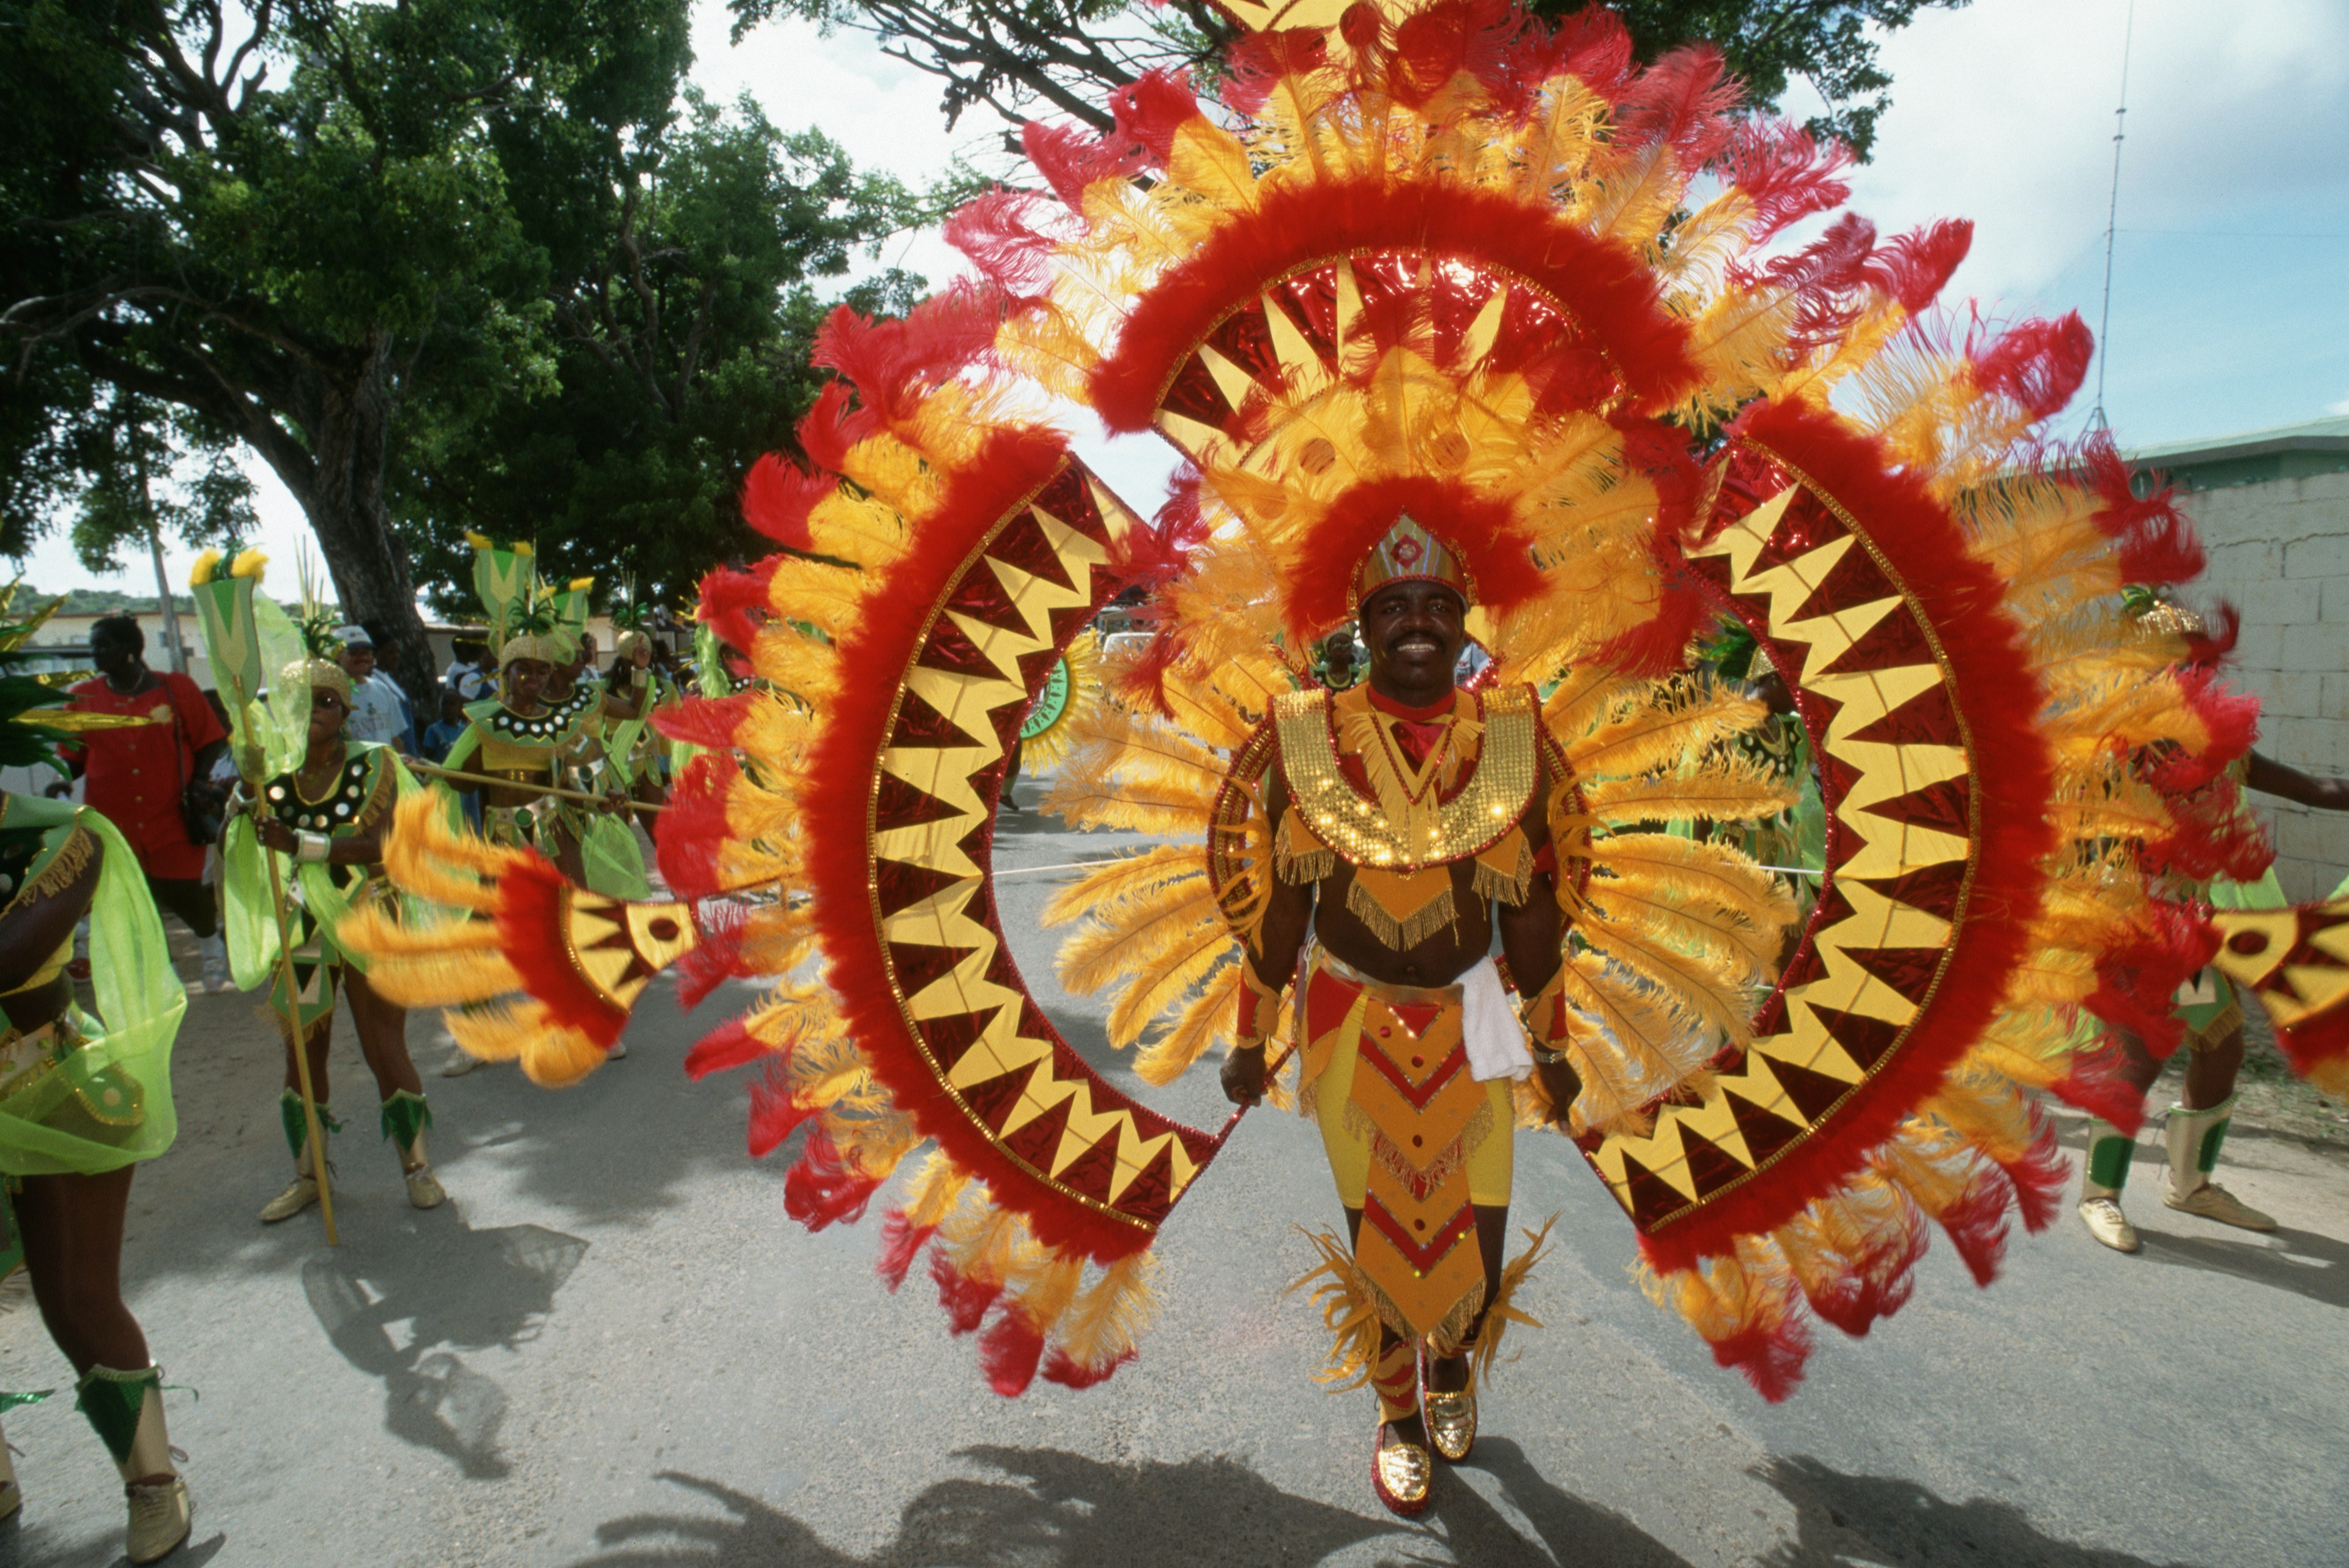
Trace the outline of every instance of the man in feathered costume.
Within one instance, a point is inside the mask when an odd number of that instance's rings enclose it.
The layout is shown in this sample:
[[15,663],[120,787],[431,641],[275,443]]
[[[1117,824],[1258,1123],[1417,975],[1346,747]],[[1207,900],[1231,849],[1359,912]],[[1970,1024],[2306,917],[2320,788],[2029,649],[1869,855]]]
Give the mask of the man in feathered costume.
[[[1336,696],[1309,689],[1278,700],[1259,784],[1274,847],[1274,877],[1249,925],[1234,1049],[1222,1073],[1226,1094],[1242,1105],[1260,1100],[1281,991],[1296,978],[1303,1054],[1299,1097],[1313,1106],[1348,1221],[1351,1256],[1325,1243],[1326,1294],[1358,1335],[1351,1355],[1377,1395],[1381,1430],[1371,1473],[1388,1507],[1409,1515],[1425,1508],[1432,1477],[1429,1447],[1454,1463],[1466,1458],[1476,1433],[1474,1359],[1506,1309],[1503,1256],[1512,1177],[1515,1082],[1537,1075],[1547,1116],[1561,1120],[1580,1089],[1565,1052],[1557,982],[1564,931],[1553,835],[1581,835],[1560,753],[1540,732],[1537,698],[1526,688],[1464,694],[1454,684],[1475,589],[1454,547],[1407,514],[1362,558],[1353,589],[1371,661],[1368,683]],[[1495,926],[1537,1041],[1531,1055],[1488,952]],[[1506,1276],[1512,1288],[1531,1264],[1530,1255]]]
[[[1119,90],[1109,134],[1032,124],[1024,143],[1049,192],[993,192],[947,225],[983,275],[887,323],[835,314],[815,357],[841,374],[799,431],[812,469],[761,461],[744,509],[778,553],[704,581],[699,616],[759,679],[683,704],[663,731],[705,750],[679,775],[657,844],[673,903],[623,902],[575,887],[527,850],[455,839],[405,804],[388,856],[397,880],[469,919],[422,929],[354,916],[343,933],[388,994],[443,1005],[466,1048],[559,1084],[601,1064],[654,972],[675,965],[688,1006],[739,976],[773,988],[688,1054],[693,1075],[754,1064],[750,1152],[797,1143],[784,1206],[810,1229],[854,1220],[903,1168],[878,1265],[894,1291],[926,1251],[940,1303],[998,1391],[1099,1384],[1133,1355],[1158,1307],[1153,1242],[1233,1132],[1185,1127],[1108,1082],[1028,992],[992,898],[992,834],[1009,755],[1061,658],[1105,604],[1139,586],[1159,618],[1148,651],[1115,666],[1042,808],[1158,841],[1092,869],[1051,906],[1063,985],[1109,996],[1109,1040],[1160,1085],[1227,1042],[1244,1096],[1285,1021],[1360,1242],[1321,1250],[1338,1371],[1380,1384],[1379,1490],[1411,1507],[1430,1469],[1410,1414],[1423,1342],[1437,1441],[1464,1445],[1473,1420],[1464,1350],[1490,1351],[1511,1284],[1497,1258],[1510,1128],[1559,1118],[1635,1231],[1649,1289],[1772,1399],[1798,1381],[1815,1319],[1857,1335],[1901,1304],[1935,1227],[1987,1283],[2013,1220],[2049,1224],[2069,1174],[2033,1090],[2127,1120],[2136,1101],[2075,1022],[2158,1006],[2204,961],[2259,993],[2303,1072],[2349,1079],[2349,906],[2239,915],[2157,898],[2131,846],[2199,854],[2210,826],[2129,768],[2158,744],[2210,776],[2240,749],[2178,673],[2185,646],[2128,630],[2121,585],[2190,578],[2201,556],[2164,493],[2138,496],[2111,444],[2051,453],[2044,425],[2081,383],[2091,344],[2077,318],[1959,332],[1930,314],[1971,233],[1955,223],[1887,241],[1854,214],[1788,254],[1764,248],[1787,225],[1840,203],[1842,153],[1788,126],[1739,118],[1716,51],[1681,50],[1640,70],[1615,18],[1593,9],[1552,28],[1482,0],[1226,6],[1243,26],[1215,114],[1163,73]],[[1726,835],[1671,827],[1777,818],[1803,795],[1742,742],[1768,710],[1682,671],[1701,628],[1729,613],[1783,680],[1815,767],[1824,839],[1809,911]],[[1088,403],[1113,433],[1156,431],[1193,463],[1154,527],[1033,416],[1038,389]],[[1384,685],[1333,698],[1309,680],[1314,639],[1394,607],[1418,625],[1369,632]],[[1531,1031],[1496,1076],[1465,1065],[1515,1028],[1481,960],[1497,918]],[[1448,649],[1464,631],[1500,659],[1489,690],[1449,698]],[[1293,984],[1309,909],[1319,948]]]

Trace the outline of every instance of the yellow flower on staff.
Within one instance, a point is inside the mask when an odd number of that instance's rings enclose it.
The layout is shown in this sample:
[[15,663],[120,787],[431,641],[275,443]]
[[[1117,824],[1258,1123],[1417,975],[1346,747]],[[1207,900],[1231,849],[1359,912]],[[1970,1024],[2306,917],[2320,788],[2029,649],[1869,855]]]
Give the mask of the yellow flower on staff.
[[256,547],[244,549],[235,558],[231,566],[231,576],[253,578],[257,584],[264,576],[267,561],[265,554]]
[[512,553],[518,556],[531,556],[534,555],[534,546],[527,542],[518,542],[512,546]]
[[190,582],[191,587],[206,586],[212,581],[224,557],[222,552],[216,548],[209,548],[200,556],[191,569]]
[[591,590],[595,582],[594,576],[584,576],[571,580],[568,586],[569,591],[581,592]]
[[467,529],[464,533],[464,538],[470,546],[478,550],[487,550],[494,547],[492,542],[488,536]]

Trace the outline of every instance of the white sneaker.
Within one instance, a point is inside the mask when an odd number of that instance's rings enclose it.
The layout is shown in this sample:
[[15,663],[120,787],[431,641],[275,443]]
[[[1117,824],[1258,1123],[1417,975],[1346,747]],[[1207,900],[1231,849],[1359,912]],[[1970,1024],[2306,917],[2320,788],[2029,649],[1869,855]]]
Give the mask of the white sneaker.
[[440,1071],[440,1075],[452,1078],[468,1075],[481,1064],[481,1060],[460,1049],[450,1058]]
[[149,1484],[133,1483],[126,1487],[129,1513],[126,1547],[128,1560],[134,1564],[152,1563],[169,1554],[190,1536],[192,1520],[191,1501],[184,1479],[174,1475],[169,1481]]
[[627,1051],[624,1041],[616,1041],[607,1053],[607,1059],[612,1060],[623,1059],[626,1057]]
[[2220,1184],[2206,1181],[2182,1197],[2165,1182],[2164,1201],[2168,1208],[2233,1226],[2261,1232],[2274,1232],[2279,1227],[2275,1219],[2240,1201]]
[[2101,1243],[2118,1251],[2134,1254],[2141,1247],[2138,1235],[2116,1199],[2107,1197],[2085,1198],[2078,1205],[2077,1213],[2091,1235]]

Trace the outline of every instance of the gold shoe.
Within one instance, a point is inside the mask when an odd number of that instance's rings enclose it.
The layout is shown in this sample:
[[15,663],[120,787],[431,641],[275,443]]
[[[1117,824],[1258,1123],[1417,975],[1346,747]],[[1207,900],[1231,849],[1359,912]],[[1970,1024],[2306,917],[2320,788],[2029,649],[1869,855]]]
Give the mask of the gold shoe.
[[2140,1244],[2137,1233],[2116,1199],[2108,1197],[2085,1198],[2078,1206],[2077,1212],[2085,1226],[2095,1239],[2108,1248],[2127,1253],[2137,1252]]
[[1423,1417],[1434,1452],[1450,1464],[1466,1460],[1476,1437],[1478,1427],[1477,1403],[1474,1388],[1454,1391],[1425,1390],[1423,1401]]
[[2193,1190],[2180,1197],[2173,1188],[2165,1183],[2164,1202],[2168,1208],[2254,1231],[2273,1232],[2279,1229],[2275,1219],[2240,1201],[2221,1185],[2206,1180]]
[[264,1224],[276,1223],[291,1218],[316,1202],[318,1197],[318,1185],[315,1178],[299,1176],[278,1195],[264,1207],[258,1217]]
[[187,1539],[191,1531],[192,1512],[189,1490],[183,1479],[175,1475],[166,1481],[150,1484],[131,1483],[126,1487],[129,1511],[125,1554],[132,1564],[147,1564],[165,1557]]
[[447,1199],[445,1190],[433,1173],[429,1164],[423,1164],[403,1173],[412,1207],[420,1210],[429,1210],[438,1207]]
[[1383,1423],[1376,1429],[1372,1470],[1373,1488],[1382,1504],[1395,1514],[1410,1518],[1423,1512],[1428,1504],[1432,1480],[1432,1463],[1426,1449],[1397,1438],[1390,1444],[1386,1439],[1392,1428]]

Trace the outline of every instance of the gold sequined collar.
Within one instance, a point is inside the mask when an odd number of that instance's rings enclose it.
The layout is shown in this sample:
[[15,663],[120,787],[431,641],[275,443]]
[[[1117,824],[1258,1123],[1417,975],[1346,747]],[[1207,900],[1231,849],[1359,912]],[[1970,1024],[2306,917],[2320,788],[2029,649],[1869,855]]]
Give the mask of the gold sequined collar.
[[[1292,803],[1313,835],[1353,866],[1407,871],[1471,857],[1506,835],[1528,808],[1540,774],[1537,705],[1530,688],[1511,685],[1476,695],[1475,717],[1455,711],[1454,725],[1481,724],[1481,742],[1473,770],[1452,796],[1404,813],[1402,820],[1349,780],[1341,764],[1339,738],[1329,693],[1312,690],[1282,695],[1274,702],[1282,774]],[[1383,753],[1362,756],[1366,769],[1389,765]]]

